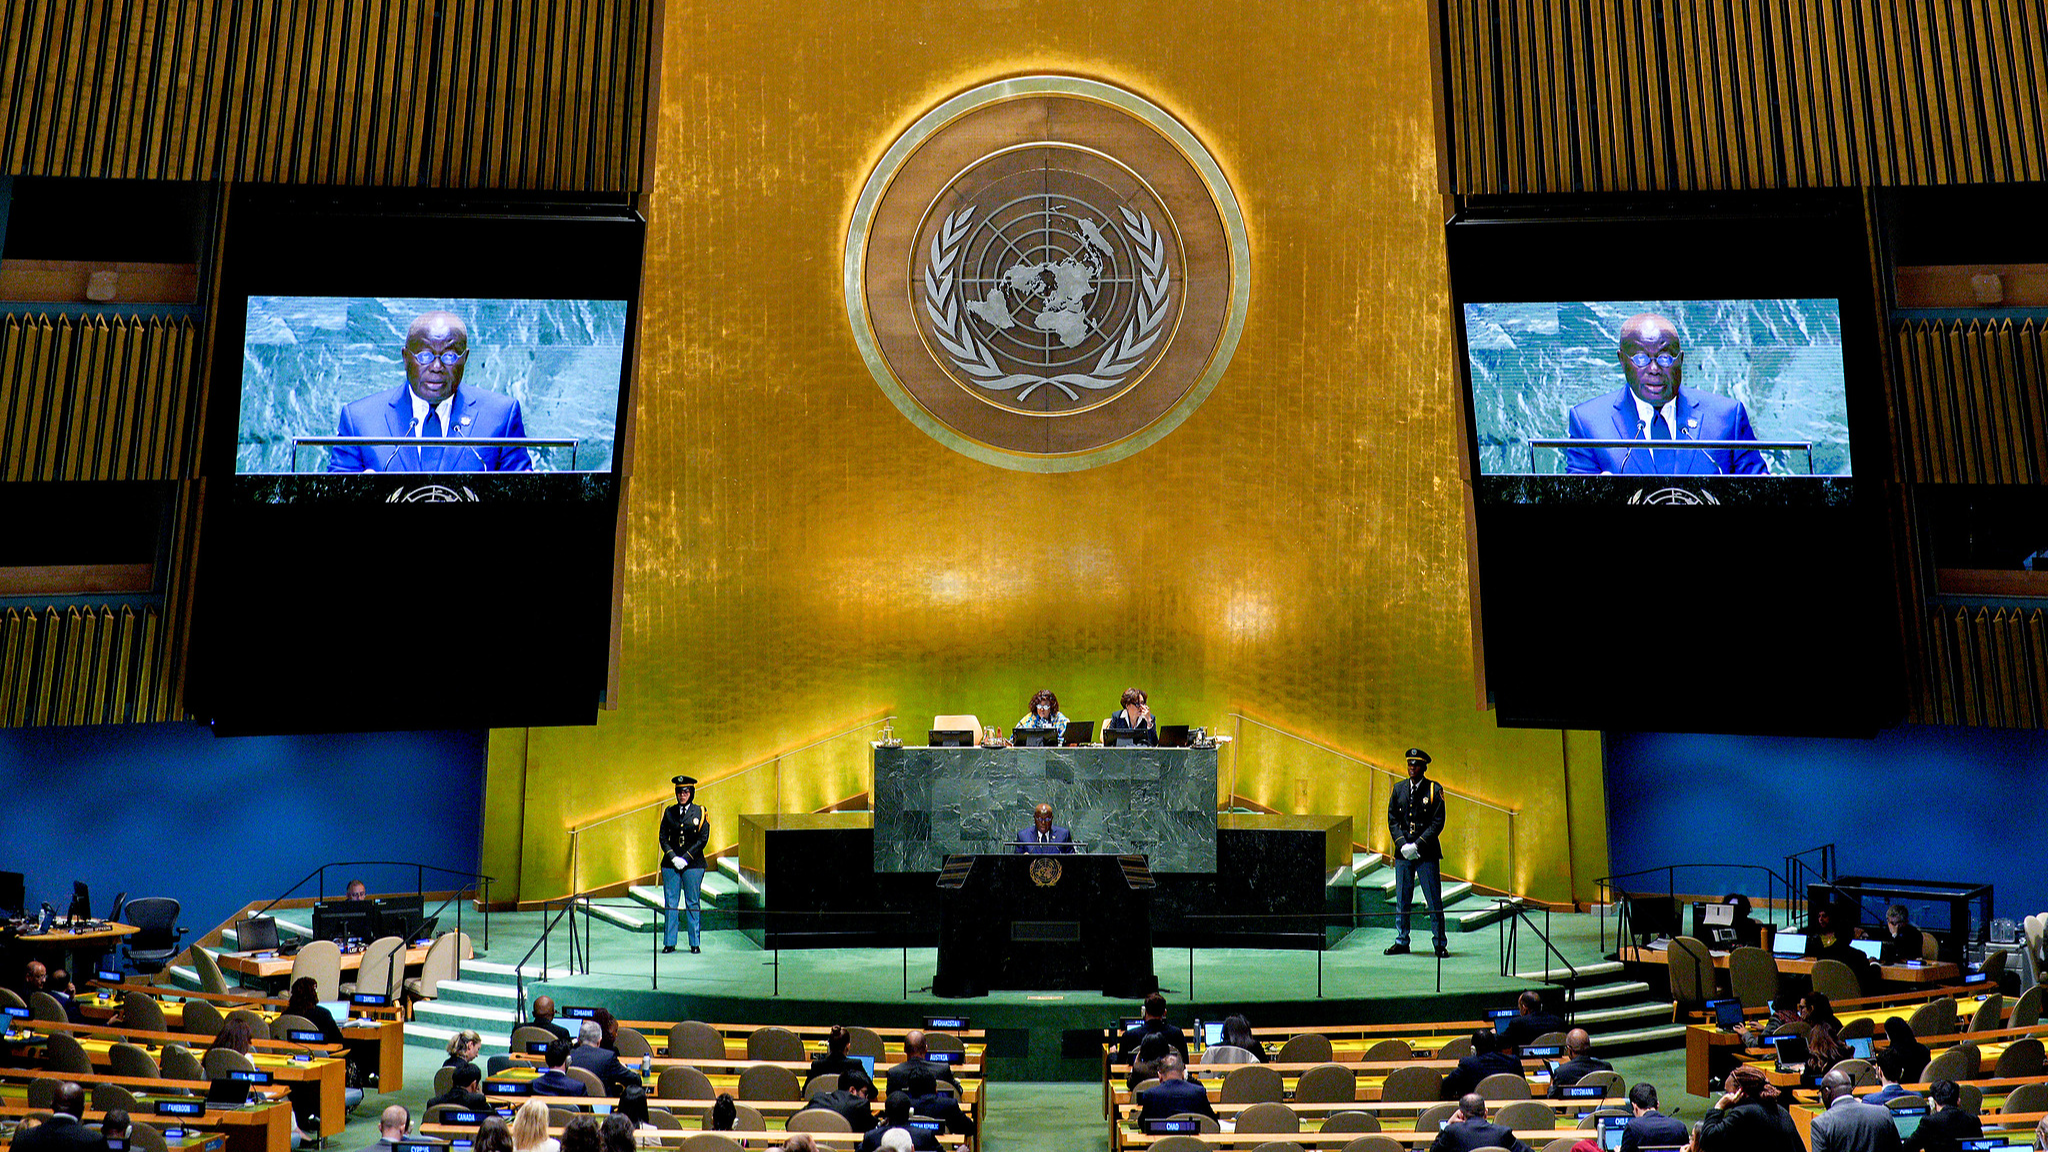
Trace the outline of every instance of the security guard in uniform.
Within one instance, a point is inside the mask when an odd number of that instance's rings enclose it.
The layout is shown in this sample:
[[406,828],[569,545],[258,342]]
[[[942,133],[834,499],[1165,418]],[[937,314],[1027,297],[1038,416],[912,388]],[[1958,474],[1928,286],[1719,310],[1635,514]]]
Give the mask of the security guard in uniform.
[[677,908],[679,895],[684,898],[688,914],[690,953],[701,952],[701,890],[705,867],[704,853],[710,835],[706,810],[693,802],[697,780],[687,775],[674,776],[676,803],[664,810],[659,833],[665,914],[664,953],[675,953],[677,941]]
[[1433,925],[1435,952],[1438,957],[1449,956],[1442,907],[1439,836],[1446,821],[1442,787],[1424,776],[1430,757],[1423,749],[1413,748],[1406,751],[1408,778],[1393,785],[1388,811],[1388,823],[1395,849],[1393,861],[1397,887],[1396,941],[1384,951],[1389,956],[1410,953],[1410,903],[1416,881],[1420,879]]

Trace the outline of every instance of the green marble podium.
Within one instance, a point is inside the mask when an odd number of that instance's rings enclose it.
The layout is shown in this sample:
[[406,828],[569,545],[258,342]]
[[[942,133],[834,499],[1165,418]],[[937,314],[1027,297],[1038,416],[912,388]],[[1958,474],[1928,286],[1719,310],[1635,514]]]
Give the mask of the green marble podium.
[[1155,873],[1214,873],[1216,868],[1218,776],[1216,748],[947,748],[878,746],[873,750],[874,870],[878,873],[937,873],[949,855],[1008,854],[1018,834],[1029,827],[1035,804],[1051,803],[1057,824],[1069,828],[1083,853],[1145,854]]

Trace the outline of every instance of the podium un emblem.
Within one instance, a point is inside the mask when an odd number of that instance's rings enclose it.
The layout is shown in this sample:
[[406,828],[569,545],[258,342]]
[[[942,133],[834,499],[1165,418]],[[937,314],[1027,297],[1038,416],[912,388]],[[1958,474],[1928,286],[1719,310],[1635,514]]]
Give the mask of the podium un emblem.
[[1248,242],[1234,195],[1207,149],[1167,113],[1135,95],[1104,84],[1065,77],[1033,77],[978,87],[930,111],[890,147],[860,196],[849,231],[845,264],[849,318],[869,370],[900,411],[921,429],[964,454],[1018,471],[1073,471],[1120,459],[1166,435],[1200,405],[1223,374],[1242,328],[1248,297]]
[[1039,887],[1051,887],[1057,885],[1062,878],[1063,869],[1056,857],[1048,855],[1034,856],[1027,872],[1035,885]]

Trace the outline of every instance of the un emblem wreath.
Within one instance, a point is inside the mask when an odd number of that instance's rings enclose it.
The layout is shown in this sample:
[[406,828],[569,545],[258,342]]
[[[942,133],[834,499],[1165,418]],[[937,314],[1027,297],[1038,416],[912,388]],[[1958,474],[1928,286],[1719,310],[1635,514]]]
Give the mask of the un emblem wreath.
[[856,200],[847,230],[843,278],[852,333],[865,367],[895,407],[914,425],[951,449],[988,464],[1022,471],[1070,473],[1120,460],[1168,436],[1198,408],[1225,374],[1248,315],[1250,248],[1241,208],[1215,157],[1173,115],[1132,92],[1078,76],[1026,76],[983,84],[931,108],[884,151]]
[[979,386],[996,392],[1023,385],[1014,400],[1020,404],[1041,386],[1054,386],[1070,400],[1079,399],[1076,387],[1099,391],[1119,386],[1128,374],[1142,364],[1159,339],[1167,316],[1172,277],[1164,234],[1154,229],[1148,216],[1119,204],[1118,208],[1127,226],[1126,235],[1136,250],[1143,270],[1131,320],[1116,338],[1111,338],[1090,372],[1046,375],[1012,371],[999,364],[992,348],[980,341],[974,330],[970,309],[962,308],[956,297],[955,267],[978,207],[971,205],[951,214],[934,233],[924,272],[925,308],[936,338],[952,359],[952,364]]

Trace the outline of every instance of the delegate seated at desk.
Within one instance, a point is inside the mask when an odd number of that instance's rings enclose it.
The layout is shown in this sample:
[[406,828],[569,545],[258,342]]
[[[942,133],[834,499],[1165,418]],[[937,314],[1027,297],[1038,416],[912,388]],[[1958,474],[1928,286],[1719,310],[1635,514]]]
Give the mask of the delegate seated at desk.
[[1134,687],[1126,689],[1122,695],[1120,709],[1105,719],[1102,726],[1105,744],[1111,743],[1110,732],[1114,730],[1142,745],[1157,745],[1157,725],[1147,703],[1147,694],[1142,690]]
[[1027,713],[1014,727],[1022,729],[1037,729],[1052,728],[1057,730],[1056,739],[1063,743],[1069,721],[1060,710],[1057,696],[1049,689],[1040,689],[1031,699]]

